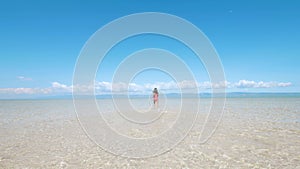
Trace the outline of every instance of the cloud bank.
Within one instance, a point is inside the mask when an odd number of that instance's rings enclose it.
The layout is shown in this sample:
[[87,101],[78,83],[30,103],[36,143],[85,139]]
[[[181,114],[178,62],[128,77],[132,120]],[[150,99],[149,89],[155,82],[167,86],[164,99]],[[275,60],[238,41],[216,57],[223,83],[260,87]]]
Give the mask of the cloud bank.
[[140,84],[132,83],[126,84],[121,82],[117,83],[105,82],[95,82],[95,85],[87,86],[71,86],[57,82],[52,82],[50,87],[44,88],[0,88],[0,94],[12,94],[18,95],[22,94],[29,95],[40,95],[71,94],[73,90],[79,91],[83,93],[93,91],[97,94],[123,93],[129,92],[130,93],[142,94],[151,92],[155,87],[162,91],[166,92],[182,92],[185,90],[198,88],[201,91],[214,88],[216,89],[225,88],[227,89],[232,88],[240,89],[243,88],[247,89],[256,88],[269,88],[288,87],[293,84],[290,82],[268,82],[258,81],[240,80],[237,82],[231,83],[227,81],[223,82],[216,83],[212,83],[208,81],[202,82],[182,81],[177,83],[173,81],[169,82],[158,82],[150,84]]
[[267,82],[259,81],[259,82],[243,80],[240,80],[240,81],[234,84],[233,87],[242,88],[266,88],[283,87],[287,87],[292,85],[292,83],[290,82]]

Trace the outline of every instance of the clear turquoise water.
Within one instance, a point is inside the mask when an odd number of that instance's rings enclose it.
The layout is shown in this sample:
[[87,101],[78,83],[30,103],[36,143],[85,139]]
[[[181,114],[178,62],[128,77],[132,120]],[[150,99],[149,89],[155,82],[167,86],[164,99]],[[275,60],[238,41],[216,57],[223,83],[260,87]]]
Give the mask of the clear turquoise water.
[[[207,144],[201,145],[191,138],[199,133],[198,129],[193,130],[183,143],[167,154],[153,158],[133,161],[112,155],[95,146],[86,136],[80,127],[77,120],[72,99],[24,100],[0,100],[0,168],[62,168],[66,166],[72,168],[84,168],[88,167],[97,168],[104,166],[108,168],[118,168],[129,165],[139,168],[144,166],[153,167],[166,167],[187,166],[191,168],[205,168],[209,166],[231,168],[294,168],[299,165],[300,145],[299,139],[300,129],[300,97],[246,97],[242,98],[227,98],[221,122],[216,132]],[[171,113],[180,110],[181,99],[176,98],[170,98],[166,100],[161,99],[160,105],[162,109]],[[153,105],[150,98],[136,98],[130,101],[135,108],[144,110]],[[97,103],[108,116],[114,110],[114,102],[110,99],[98,99]],[[209,113],[212,99],[203,97],[200,101],[200,114],[205,115]],[[198,99],[191,98],[186,98],[185,110],[192,110]],[[86,103],[86,116],[89,117],[89,107]],[[115,125],[122,127],[122,123]],[[120,103],[126,103],[119,99]],[[221,101],[220,97],[215,100]],[[185,158],[185,162],[180,161]]]

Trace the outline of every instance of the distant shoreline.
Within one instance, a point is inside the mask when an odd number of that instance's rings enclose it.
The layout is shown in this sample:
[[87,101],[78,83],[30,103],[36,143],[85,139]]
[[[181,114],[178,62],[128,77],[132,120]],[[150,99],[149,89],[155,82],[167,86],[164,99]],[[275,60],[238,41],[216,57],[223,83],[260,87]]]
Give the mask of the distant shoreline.
[[[229,92],[231,93],[226,93],[226,98],[300,98],[300,91],[299,93],[293,92],[289,93],[287,92],[283,93],[273,92],[275,93],[267,92],[262,92],[258,93],[252,92]],[[0,98],[0,100],[54,100],[58,99],[61,100],[66,100],[73,99],[73,95],[57,95],[55,96],[31,96],[33,97],[24,96],[8,98]],[[220,98],[224,97],[224,94],[220,93],[216,93],[214,94],[210,93],[188,94],[172,93],[170,93],[165,95],[169,98],[193,98],[197,97],[204,98]],[[103,95],[96,95],[96,99],[110,99],[114,97],[115,98],[127,98],[136,99],[141,98],[143,99],[151,97],[151,95],[136,94],[132,94],[128,96],[125,94],[117,94],[113,96],[110,94],[105,94]],[[90,98],[94,98],[94,96],[86,96],[82,95],[84,96],[77,96],[77,98],[87,99]]]

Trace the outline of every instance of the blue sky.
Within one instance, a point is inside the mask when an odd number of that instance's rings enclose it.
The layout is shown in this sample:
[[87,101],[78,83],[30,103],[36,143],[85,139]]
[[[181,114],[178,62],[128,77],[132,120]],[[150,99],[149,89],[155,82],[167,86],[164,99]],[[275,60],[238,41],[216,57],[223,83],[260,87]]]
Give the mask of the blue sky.
[[[135,0],[121,1],[40,1],[27,0],[0,1],[0,60],[0,80],[1,96],[24,94],[21,90],[26,90],[28,94],[40,94],[41,90],[43,94],[51,93],[52,87],[58,91],[68,90],[72,83],[73,72],[75,63],[81,49],[90,36],[100,28],[111,21],[120,17],[139,12],[160,12],[172,14],[185,19],[192,23],[205,33],[215,47],[222,62],[226,76],[226,80],[231,84],[227,91],[292,92],[300,92],[300,67],[299,69],[300,57],[299,43],[300,39],[300,2],[296,1],[263,0],[233,1],[178,1],[174,0],[156,1],[139,1]],[[142,43],[138,36],[127,40],[128,49],[116,48],[116,53],[125,55],[144,47],[161,47],[182,55],[182,59],[188,62],[196,77],[197,81],[202,84],[209,80],[200,62],[194,62],[187,49],[178,50],[177,43],[167,38],[154,36],[145,36],[141,38],[147,40]],[[108,62],[101,67],[96,80],[100,82],[109,82],[110,76],[114,70],[113,65],[119,62],[121,58],[112,55],[107,57]],[[151,78],[136,77],[135,82],[141,85],[151,83],[146,79],[154,79],[152,83],[170,82],[168,77],[158,72],[147,72],[143,75]],[[158,38],[161,43],[156,43]]]

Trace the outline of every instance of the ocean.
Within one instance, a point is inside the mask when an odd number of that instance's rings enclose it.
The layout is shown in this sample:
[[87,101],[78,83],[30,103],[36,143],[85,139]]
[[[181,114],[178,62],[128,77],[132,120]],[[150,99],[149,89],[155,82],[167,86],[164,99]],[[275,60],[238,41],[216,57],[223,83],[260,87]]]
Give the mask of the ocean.
[[224,99],[220,98],[203,97],[199,99],[191,97],[181,99],[176,97],[160,97],[159,108],[154,108],[150,97],[139,98],[135,97],[129,100],[125,98],[99,98],[95,100],[84,99],[75,101],[75,107],[72,99],[48,99],[0,100],[0,168],[139,168],[143,167],[148,168],[255,168],[298,168],[300,163],[300,97],[296,95],[261,95],[251,96],[247,97],[235,96]]

